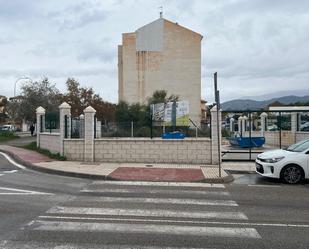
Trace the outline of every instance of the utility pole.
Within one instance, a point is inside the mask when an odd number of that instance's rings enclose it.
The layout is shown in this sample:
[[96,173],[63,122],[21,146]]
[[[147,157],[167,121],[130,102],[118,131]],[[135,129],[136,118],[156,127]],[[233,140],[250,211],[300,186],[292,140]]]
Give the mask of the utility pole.
[[218,153],[218,157],[219,175],[220,179],[221,177],[221,152],[220,148],[221,144],[220,136],[221,130],[219,130],[220,128],[220,123],[219,125],[220,119],[219,121],[220,103],[220,95],[219,91],[217,87],[217,72],[215,72],[214,75],[214,87],[215,99],[217,110],[216,109],[217,123],[217,133]]

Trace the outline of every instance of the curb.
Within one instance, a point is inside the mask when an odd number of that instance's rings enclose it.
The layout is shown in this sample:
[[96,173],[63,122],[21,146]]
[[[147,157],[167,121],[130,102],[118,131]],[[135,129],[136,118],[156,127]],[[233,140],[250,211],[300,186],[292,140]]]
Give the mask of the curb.
[[57,170],[45,168],[38,166],[37,166],[22,159],[18,156],[13,153],[12,152],[1,149],[0,150],[0,151],[7,154],[12,158],[18,163],[21,164],[27,168],[33,170],[44,173],[48,173],[50,174],[66,176],[78,178],[84,178],[98,180],[112,180],[112,178],[104,175],[96,175],[81,173],[76,172],[72,172]]
[[230,174],[256,174],[256,173],[255,171],[247,170],[232,170],[226,169],[225,171]]
[[201,182],[206,183],[229,183],[234,181],[234,179],[233,175],[229,172],[225,170],[224,170],[227,174],[227,176],[219,178],[213,178],[205,179]]
[[[0,151],[7,154],[18,163],[21,164],[27,168],[33,170],[40,172],[45,173],[56,175],[66,176],[71,177],[88,179],[99,180],[121,181],[124,181],[119,179],[104,175],[96,175],[83,173],[73,172],[64,171],[46,168],[38,166],[35,165],[22,159],[18,156],[12,152],[1,149],[0,150]],[[196,181],[192,181],[190,182],[211,183],[229,183],[235,180],[230,170],[224,170],[228,175],[224,177],[220,178],[210,178]],[[140,180],[135,180],[138,181]]]

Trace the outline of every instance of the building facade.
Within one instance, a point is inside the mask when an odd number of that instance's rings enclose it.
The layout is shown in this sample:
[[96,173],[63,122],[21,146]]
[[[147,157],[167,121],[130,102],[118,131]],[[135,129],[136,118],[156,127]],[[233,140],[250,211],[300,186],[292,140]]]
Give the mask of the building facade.
[[125,101],[129,103],[146,103],[148,98],[157,90],[165,90],[170,94],[178,95],[181,100],[189,100],[190,117],[196,124],[200,125],[201,115],[201,111],[200,106],[201,102],[201,45],[202,35],[163,18],[159,18],[153,22],[142,27],[132,33],[126,33],[122,34],[122,45],[118,45],[118,68],[119,90],[119,101]]

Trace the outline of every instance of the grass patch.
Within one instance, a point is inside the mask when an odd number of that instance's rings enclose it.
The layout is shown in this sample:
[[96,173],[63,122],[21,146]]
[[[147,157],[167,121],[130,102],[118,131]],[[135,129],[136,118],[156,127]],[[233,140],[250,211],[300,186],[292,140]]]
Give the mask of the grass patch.
[[32,142],[27,145],[23,146],[23,148],[30,150],[32,150],[44,155],[48,156],[50,158],[62,161],[66,161],[67,160],[65,156],[61,156],[60,153],[53,153],[46,149],[38,148],[36,142]]
[[14,134],[16,133],[9,131],[0,131],[0,142],[3,142],[15,139],[17,139],[20,137]]

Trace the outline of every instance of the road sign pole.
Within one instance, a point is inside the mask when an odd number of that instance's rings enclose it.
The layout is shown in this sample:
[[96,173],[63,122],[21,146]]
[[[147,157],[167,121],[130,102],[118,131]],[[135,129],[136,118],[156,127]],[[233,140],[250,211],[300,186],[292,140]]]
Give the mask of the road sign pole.
[[218,146],[218,157],[219,175],[220,179],[221,177],[221,152],[220,148],[221,144],[220,135],[221,131],[219,130],[220,128],[220,123],[219,125],[220,119],[219,121],[220,103],[220,94],[218,89],[217,88],[217,72],[215,72],[214,75],[214,86],[215,100],[217,108],[216,112],[217,120],[217,136],[218,142],[217,140]]

